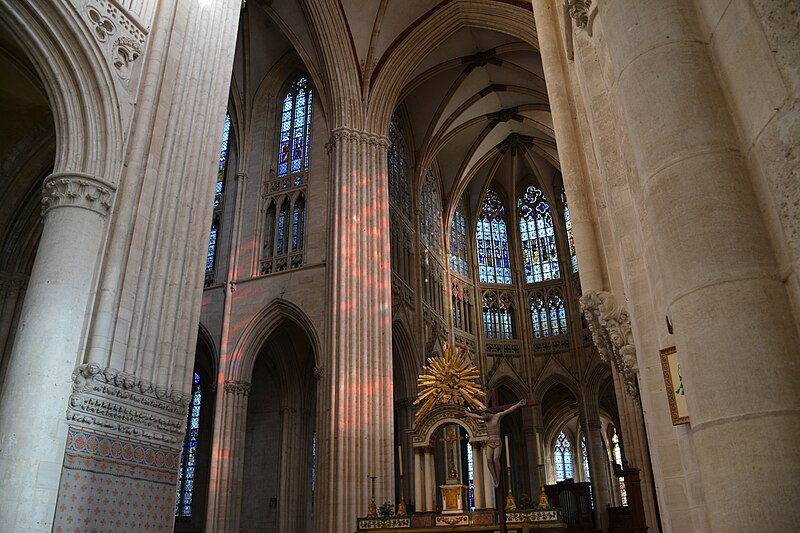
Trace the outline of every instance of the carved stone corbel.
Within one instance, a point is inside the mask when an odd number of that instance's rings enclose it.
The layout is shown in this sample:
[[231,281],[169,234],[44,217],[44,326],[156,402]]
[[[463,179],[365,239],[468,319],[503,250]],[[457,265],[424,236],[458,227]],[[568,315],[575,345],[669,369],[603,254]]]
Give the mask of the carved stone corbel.
[[601,358],[605,361],[611,361],[624,380],[626,390],[633,400],[638,403],[639,399],[636,384],[637,360],[630,319],[630,315],[624,305],[618,305],[612,294],[606,291],[587,291],[580,299],[580,304],[590,329],[594,343],[597,348]]

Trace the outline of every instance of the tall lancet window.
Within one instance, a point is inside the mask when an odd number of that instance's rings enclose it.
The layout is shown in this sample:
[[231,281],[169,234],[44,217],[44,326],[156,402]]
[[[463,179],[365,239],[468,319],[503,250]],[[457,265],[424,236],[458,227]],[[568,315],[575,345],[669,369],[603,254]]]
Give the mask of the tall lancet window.
[[556,481],[563,481],[574,477],[573,470],[571,444],[568,438],[562,430],[556,440],[554,450],[554,461],[556,477]]
[[388,166],[390,201],[410,220],[410,199],[408,180],[408,152],[402,126],[400,120],[399,113],[395,112],[389,125],[389,137],[390,145],[388,151]]
[[230,115],[226,114],[219,156],[218,172],[215,187],[214,211],[207,252],[206,275],[206,286],[213,284],[213,275],[216,261],[217,243],[221,216],[221,212],[228,159],[228,152],[229,138],[231,123]]
[[426,172],[423,184],[420,199],[420,236],[430,250],[441,256],[441,205],[438,181],[431,167],[430,166]]
[[476,242],[478,255],[479,275],[480,281],[485,283],[512,284],[506,223],[504,219],[504,207],[497,194],[494,190],[488,189],[479,216],[476,233]]
[[566,194],[562,192],[562,198],[564,209],[564,219],[566,230],[569,252],[571,261],[572,273],[578,273],[578,265],[575,247],[572,224]]
[[[312,104],[312,92],[305,77],[301,78],[292,84],[283,101],[278,151],[278,166],[277,173],[279,177],[291,175],[303,172],[308,169],[308,148],[310,137],[310,131]],[[298,175],[294,185],[299,185],[302,181],[302,177]]]
[[466,230],[465,206],[464,206],[463,195],[457,206],[451,222],[450,235],[450,269],[454,272],[458,273],[464,276],[469,276],[468,257]]
[[181,461],[175,511],[175,516],[191,516],[195,474],[197,459],[197,449],[200,425],[200,412],[202,393],[199,374],[194,373],[190,407],[188,418],[186,435],[182,445]]
[[591,481],[590,476],[589,462],[588,458],[588,454],[585,435],[582,435],[581,442],[581,447],[583,462],[583,466],[586,483],[587,482]]
[[532,185],[527,187],[518,203],[520,224],[520,231],[525,269],[526,282],[531,283],[558,279],[560,276],[553,221],[549,206],[541,190]]

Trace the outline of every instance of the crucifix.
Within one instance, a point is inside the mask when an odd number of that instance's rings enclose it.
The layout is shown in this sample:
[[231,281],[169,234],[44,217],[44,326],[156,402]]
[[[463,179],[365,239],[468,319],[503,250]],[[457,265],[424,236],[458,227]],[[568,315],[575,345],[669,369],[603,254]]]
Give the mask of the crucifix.
[[488,437],[486,444],[488,448],[487,461],[490,472],[492,476],[495,487],[499,487],[500,481],[502,447],[500,431],[500,422],[503,417],[512,412],[523,407],[531,407],[539,404],[539,402],[534,400],[520,400],[519,402],[485,409],[479,413],[469,411],[465,411],[465,416],[485,421]]

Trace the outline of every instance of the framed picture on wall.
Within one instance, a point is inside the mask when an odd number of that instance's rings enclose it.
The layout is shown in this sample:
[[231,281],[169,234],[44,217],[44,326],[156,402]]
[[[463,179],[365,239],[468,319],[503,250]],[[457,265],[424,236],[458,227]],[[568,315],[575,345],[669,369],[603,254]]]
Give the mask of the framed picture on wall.
[[682,378],[678,355],[675,346],[660,350],[661,360],[670,410],[672,418],[673,425],[677,425],[684,424],[689,422],[689,416],[686,398],[686,392]]

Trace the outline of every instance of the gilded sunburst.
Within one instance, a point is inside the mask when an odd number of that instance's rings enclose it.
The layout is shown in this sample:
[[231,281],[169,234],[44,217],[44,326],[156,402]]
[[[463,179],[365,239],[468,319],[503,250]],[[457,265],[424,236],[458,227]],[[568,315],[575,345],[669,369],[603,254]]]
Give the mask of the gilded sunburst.
[[448,344],[444,344],[441,356],[427,357],[427,364],[423,368],[423,373],[418,378],[419,394],[413,405],[423,404],[415,415],[417,419],[435,406],[444,404],[457,405],[469,405],[474,410],[481,410],[487,407],[478,397],[485,397],[485,393],[480,388],[478,370],[468,357],[466,350],[462,349],[455,353]]

